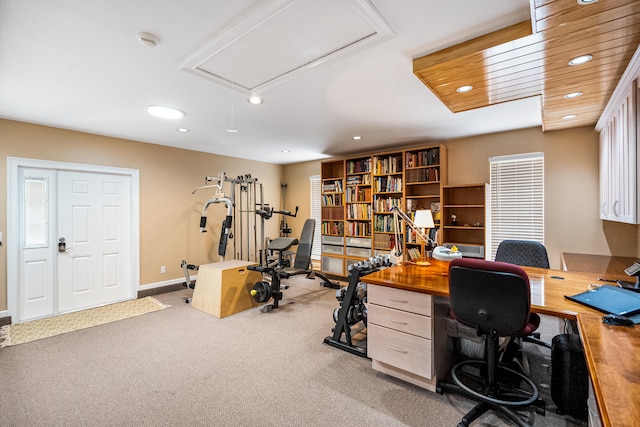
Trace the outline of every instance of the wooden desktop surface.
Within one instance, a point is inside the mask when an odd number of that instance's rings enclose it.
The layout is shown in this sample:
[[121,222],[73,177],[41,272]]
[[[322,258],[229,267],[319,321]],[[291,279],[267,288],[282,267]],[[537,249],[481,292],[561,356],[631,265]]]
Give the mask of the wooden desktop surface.
[[[603,313],[566,299],[564,295],[572,295],[584,292],[591,283],[602,284],[597,273],[585,273],[527,267],[523,267],[529,276],[531,289],[532,311],[539,313],[578,321],[588,367],[593,384],[603,426],[640,426],[640,350],[640,325],[629,327],[603,325],[601,321]],[[362,282],[448,297],[448,262],[431,259],[431,265],[425,267],[408,264],[395,266],[381,270],[361,278]]]
[[562,253],[562,266],[563,270],[581,272],[595,273],[600,278],[613,281],[617,280],[632,281],[635,279],[625,274],[624,270],[639,259],[631,257],[608,256],[587,254],[569,253]]

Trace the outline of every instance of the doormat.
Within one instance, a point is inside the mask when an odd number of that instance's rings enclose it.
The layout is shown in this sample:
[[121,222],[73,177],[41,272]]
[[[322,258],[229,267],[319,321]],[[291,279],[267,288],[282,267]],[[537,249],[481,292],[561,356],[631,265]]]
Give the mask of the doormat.
[[0,327],[0,348],[21,344],[70,332],[108,323],[162,310],[171,306],[162,303],[153,297],[146,297],[139,299],[131,300],[80,311],[51,317],[17,324],[11,324]]

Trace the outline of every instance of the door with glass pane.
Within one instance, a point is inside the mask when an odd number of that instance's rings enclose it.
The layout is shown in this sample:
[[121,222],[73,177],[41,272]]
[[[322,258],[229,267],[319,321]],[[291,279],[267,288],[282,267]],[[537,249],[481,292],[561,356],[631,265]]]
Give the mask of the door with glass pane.
[[48,316],[54,314],[56,305],[54,288],[55,252],[55,225],[50,222],[51,214],[55,209],[55,200],[52,188],[55,184],[54,170],[20,168],[19,173],[21,185],[19,189],[19,198],[21,202],[19,207],[20,225],[21,246],[18,289],[19,301],[20,320],[25,320]]

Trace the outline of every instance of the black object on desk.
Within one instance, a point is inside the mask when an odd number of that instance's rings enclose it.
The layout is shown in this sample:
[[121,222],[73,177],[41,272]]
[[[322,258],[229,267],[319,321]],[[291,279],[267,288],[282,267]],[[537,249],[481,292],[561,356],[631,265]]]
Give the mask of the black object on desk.
[[606,313],[614,314],[620,316],[629,316],[640,312],[640,293],[635,292],[614,286],[602,285],[595,289],[571,296],[565,296],[565,298]]
[[609,325],[618,326],[634,326],[634,320],[630,318],[613,314],[607,314],[602,318],[602,322]]

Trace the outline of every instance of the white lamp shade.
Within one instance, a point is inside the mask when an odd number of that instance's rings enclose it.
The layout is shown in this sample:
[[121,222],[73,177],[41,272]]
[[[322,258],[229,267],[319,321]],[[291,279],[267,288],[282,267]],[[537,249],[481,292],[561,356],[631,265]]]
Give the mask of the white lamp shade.
[[435,227],[432,214],[430,210],[418,210],[415,212],[414,223],[418,228],[433,228]]

